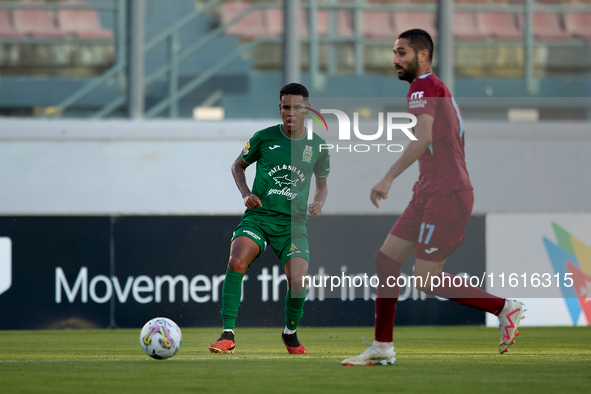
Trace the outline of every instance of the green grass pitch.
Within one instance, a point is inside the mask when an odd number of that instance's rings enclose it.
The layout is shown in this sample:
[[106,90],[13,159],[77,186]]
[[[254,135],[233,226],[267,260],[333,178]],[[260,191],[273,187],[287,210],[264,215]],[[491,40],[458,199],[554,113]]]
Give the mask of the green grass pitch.
[[139,344],[139,330],[0,331],[3,340],[0,346],[0,393],[143,393],[152,392],[185,393],[231,393],[236,394],[259,393],[458,393],[588,393],[591,388],[591,327],[538,328],[524,327],[508,354],[501,356],[497,353],[499,329],[469,326],[444,327],[395,327],[395,340],[398,360],[394,366],[346,367],[339,365],[342,359],[362,352],[366,348],[359,337],[373,338],[373,327],[337,328],[303,328],[298,331],[300,339],[310,353],[305,356],[289,356],[280,339],[281,328],[243,328],[236,331],[237,348],[234,356],[209,354],[207,346],[219,336],[219,329],[183,328],[183,346],[176,356],[167,360],[154,360],[144,355]]

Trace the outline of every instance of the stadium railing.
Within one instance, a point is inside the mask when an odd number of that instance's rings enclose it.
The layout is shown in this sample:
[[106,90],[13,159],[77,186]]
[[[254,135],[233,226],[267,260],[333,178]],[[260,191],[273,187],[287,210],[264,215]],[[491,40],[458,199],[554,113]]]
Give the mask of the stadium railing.
[[[146,87],[163,78],[168,78],[168,96],[149,108],[145,114],[148,118],[158,116],[167,110],[170,118],[178,117],[178,101],[216,75],[226,66],[238,58],[249,54],[260,45],[270,43],[276,45],[281,42],[282,24],[281,1],[234,1],[209,0],[200,3],[200,7],[159,34],[145,45],[145,53],[166,42],[169,56],[166,64],[144,78]],[[301,2],[303,10],[300,16],[301,42],[308,45],[307,53],[310,73],[314,84],[320,73],[320,44],[326,47],[327,57],[326,73],[333,75],[339,72],[338,45],[353,45],[353,69],[356,75],[365,74],[364,53],[367,46],[392,45],[392,37],[407,28],[422,27],[436,36],[438,31],[433,17],[437,5],[435,0],[416,1],[310,0]],[[506,47],[516,47],[531,51],[534,44],[569,46],[586,46],[591,38],[591,0],[538,0],[530,9],[523,0],[456,0],[453,29],[458,48],[502,43]],[[227,54],[205,71],[179,86],[179,64],[202,49],[222,35],[235,35],[243,40],[234,52]],[[116,63],[108,70],[56,106],[62,112],[118,74],[125,78],[126,60],[125,34],[117,34],[115,38],[117,52]],[[202,15],[217,8],[222,22],[185,49],[179,50],[179,32]],[[50,10],[87,10],[92,7],[75,4],[0,2],[0,10],[23,8]],[[0,36],[0,43],[16,43],[47,42],[29,36],[23,38],[17,30],[7,28],[5,37]],[[125,0],[115,0],[114,7],[91,8],[114,11],[117,16],[117,33],[125,31]],[[124,92],[96,112],[93,117],[106,117],[125,103],[127,98]],[[531,53],[523,64],[526,77],[531,77]],[[65,41],[70,42],[88,41],[71,34]],[[528,15],[531,15],[531,29],[527,25]],[[3,16],[0,12],[0,27]]]

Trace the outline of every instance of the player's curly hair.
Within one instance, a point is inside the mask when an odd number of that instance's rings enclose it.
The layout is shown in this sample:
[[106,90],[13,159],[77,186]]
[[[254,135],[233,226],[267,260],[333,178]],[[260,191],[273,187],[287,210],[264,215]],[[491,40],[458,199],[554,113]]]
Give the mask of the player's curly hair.
[[424,49],[427,49],[429,52],[429,60],[432,64],[434,47],[433,41],[429,33],[421,29],[412,29],[404,32],[400,34],[398,38],[409,39],[409,45],[415,52],[415,54]]
[[284,95],[299,95],[303,97],[304,99],[308,99],[309,95],[308,91],[305,86],[302,85],[298,83],[292,83],[285,85],[280,91],[280,101]]

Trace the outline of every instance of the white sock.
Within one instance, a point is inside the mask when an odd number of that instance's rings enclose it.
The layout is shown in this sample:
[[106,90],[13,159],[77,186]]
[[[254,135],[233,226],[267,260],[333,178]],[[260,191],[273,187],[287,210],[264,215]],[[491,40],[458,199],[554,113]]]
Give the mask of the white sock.
[[387,349],[392,348],[394,347],[393,342],[381,342],[374,340],[373,344],[382,349]]
[[291,335],[295,333],[297,331],[295,330],[291,330],[286,326],[284,329],[283,333],[287,335]]
[[223,332],[232,332],[230,333],[234,334],[234,329],[223,329]]

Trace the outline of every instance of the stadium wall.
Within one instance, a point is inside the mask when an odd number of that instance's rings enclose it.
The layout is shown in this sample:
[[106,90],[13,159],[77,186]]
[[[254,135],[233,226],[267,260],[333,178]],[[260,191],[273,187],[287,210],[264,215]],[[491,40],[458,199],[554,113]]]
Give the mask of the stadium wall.
[[[251,135],[258,130],[280,122],[276,120],[253,121],[249,120],[216,122],[170,121],[133,122],[125,120],[96,121],[58,120],[24,120],[2,119],[0,125],[0,214],[49,215],[92,214],[241,214],[243,207],[230,173],[230,167]],[[591,174],[588,170],[591,166],[591,122],[575,122],[512,123],[506,122],[466,122],[466,159],[475,190],[474,213],[507,212],[554,212],[591,211]],[[367,198],[370,189],[397,157],[398,153],[360,154],[344,151],[331,152],[332,168],[329,180],[330,195],[325,208],[326,214],[397,214],[402,212],[410,198],[412,185],[418,174],[417,165],[413,166],[397,180],[388,200],[377,211]],[[404,135],[396,135],[395,143],[405,144]],[[247,173],[251,181],[254,172],[251,168]]]

